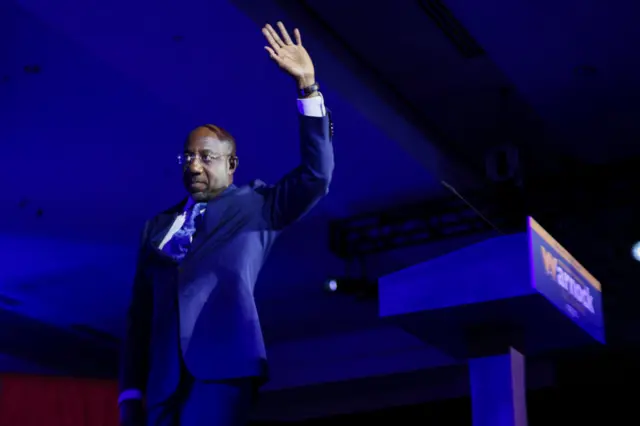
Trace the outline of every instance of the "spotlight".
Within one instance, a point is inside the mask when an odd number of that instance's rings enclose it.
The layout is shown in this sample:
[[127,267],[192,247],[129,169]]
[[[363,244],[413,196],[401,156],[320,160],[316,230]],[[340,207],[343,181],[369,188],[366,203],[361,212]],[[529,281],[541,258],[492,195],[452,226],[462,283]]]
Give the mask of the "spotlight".
[[326,281],[324,286],[326,291],[330,292],[334,292],[338,290],[338,283],[336,279],[330,279]]
[[637,241],[632,247],[631,252],[632,256],[635,260],[640,262],[640,241]]
[[349,295],[354,295],[360,297],[377,297],[377,281],[371,281],[366,279],[352,278],[347,278],[343,277],[341,278],[331,278],[324,282],[324,290],[330,293],[337,293]]

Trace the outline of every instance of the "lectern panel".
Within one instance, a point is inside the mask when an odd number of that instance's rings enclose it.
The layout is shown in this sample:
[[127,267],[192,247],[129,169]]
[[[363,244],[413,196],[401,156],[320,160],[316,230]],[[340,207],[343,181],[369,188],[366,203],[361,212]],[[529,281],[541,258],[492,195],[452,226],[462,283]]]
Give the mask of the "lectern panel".
[[601,285],[578,261],[532,218],[529,218],[529,235],[530,243],[532,284],[540,294],[544,296],[566,315],[598,341],[604,344],[604,331],[602,307]]

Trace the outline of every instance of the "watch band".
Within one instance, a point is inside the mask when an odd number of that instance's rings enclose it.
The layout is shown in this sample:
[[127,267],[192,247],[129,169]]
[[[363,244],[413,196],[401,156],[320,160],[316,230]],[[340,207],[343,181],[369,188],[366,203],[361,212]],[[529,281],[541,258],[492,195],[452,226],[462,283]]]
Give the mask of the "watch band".
[[314,84],[304,88],[300,89],[299,89],[298,93],[301,98],[305,98],[318,91],[320,87],[318,82],[314,83]]

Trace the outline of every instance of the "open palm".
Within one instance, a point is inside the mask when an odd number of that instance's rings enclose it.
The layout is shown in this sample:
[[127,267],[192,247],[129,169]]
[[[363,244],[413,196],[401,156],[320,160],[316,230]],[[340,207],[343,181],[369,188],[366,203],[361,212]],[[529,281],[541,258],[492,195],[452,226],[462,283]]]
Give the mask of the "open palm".
[[299,86],[306,87],[315,83],[314,67],[311,59],[308,53],[302,44],[299,30],[295,28],[294,32],[295,44],[292,40],[282,22],[278,22],[277,25],[281,35],[268,23],[261,31],[270,45],[265,47],[271,58],[286,72],[298,81]]

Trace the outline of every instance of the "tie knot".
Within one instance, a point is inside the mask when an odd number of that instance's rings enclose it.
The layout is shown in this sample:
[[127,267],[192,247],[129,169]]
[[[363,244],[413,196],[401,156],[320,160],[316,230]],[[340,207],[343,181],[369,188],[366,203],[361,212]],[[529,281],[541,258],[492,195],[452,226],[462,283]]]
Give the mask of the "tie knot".
[[186,217],[186,222],[189,223],[193,223],[198,216],[199,216],[206,205],[206,203],[195,203],[188,211]]
[[194,211],[199,213],[201,210],[205,208],[206,204],[205,202],[198,202],[200,203],[196,203],[191,207],[191,211]]

